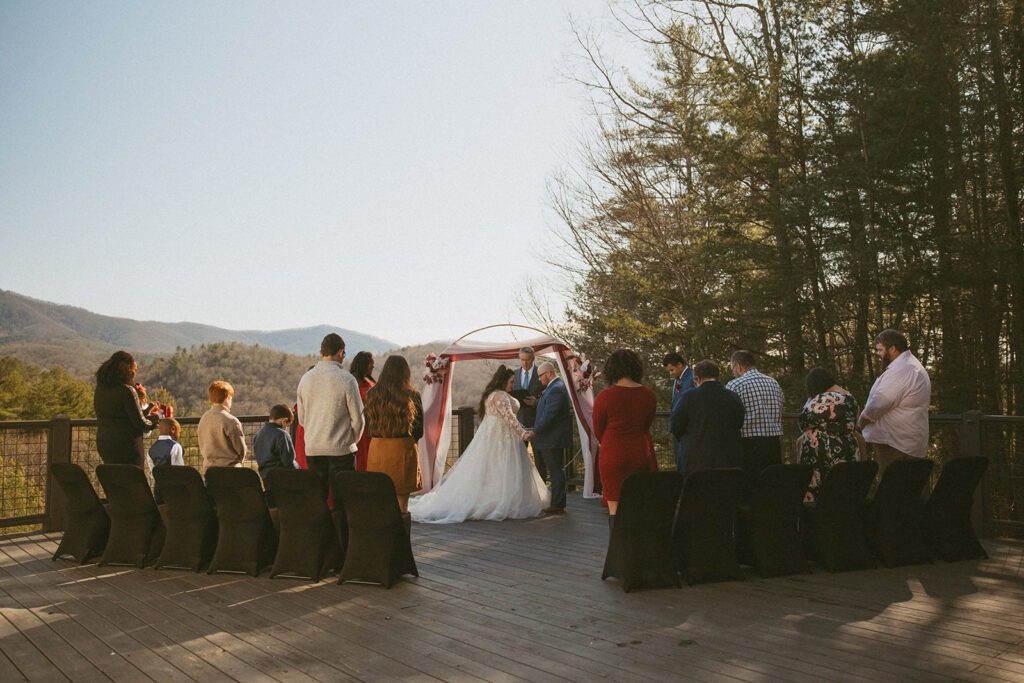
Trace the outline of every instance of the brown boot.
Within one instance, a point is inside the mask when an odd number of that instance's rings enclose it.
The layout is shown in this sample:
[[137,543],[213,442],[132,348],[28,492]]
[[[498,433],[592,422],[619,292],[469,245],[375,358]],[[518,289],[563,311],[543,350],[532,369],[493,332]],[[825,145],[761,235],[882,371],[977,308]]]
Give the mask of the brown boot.
[[411,539],[411,513],[405,512],[401,514],[404,527],[407,534]]

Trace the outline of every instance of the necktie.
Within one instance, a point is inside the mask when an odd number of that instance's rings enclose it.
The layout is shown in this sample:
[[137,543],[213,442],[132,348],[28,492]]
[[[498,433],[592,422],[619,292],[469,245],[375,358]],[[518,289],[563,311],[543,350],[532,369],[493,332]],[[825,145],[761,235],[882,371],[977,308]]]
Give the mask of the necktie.
[[675,382],[675,386],[674,388],[676,392],[680,391],[681,387],[681,378],[677,378]]

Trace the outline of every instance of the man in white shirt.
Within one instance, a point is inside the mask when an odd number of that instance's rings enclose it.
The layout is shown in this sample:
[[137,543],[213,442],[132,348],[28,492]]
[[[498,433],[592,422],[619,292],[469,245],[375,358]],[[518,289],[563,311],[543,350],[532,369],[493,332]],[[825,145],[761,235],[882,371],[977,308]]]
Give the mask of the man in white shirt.
[[858,422],[866,441],[872,445],[872,453],[879,466],[879,477],[893,460],[926,457],[929,438],[929,413],[931,385],[927,372],[921,363],[909,350],[909,344],[905,335],[893,329],[886,329],[875,338],[875,350],[882,362],[883,371],[872,387]]
[[[345,344],[339,334],[332,333],[325,336],[321,345],[321,360],[301,378],[297,391],[297,404],[299,421],[304,430],[305,453],[308,468],[321,476],[326,490],[334,485],[334,475],[339,470],[355,470],[355,452],[364,426],[363,409],[357,381],[342,365],[345,354]],[[336,494],[333,498],[336,504],[338,498]]]

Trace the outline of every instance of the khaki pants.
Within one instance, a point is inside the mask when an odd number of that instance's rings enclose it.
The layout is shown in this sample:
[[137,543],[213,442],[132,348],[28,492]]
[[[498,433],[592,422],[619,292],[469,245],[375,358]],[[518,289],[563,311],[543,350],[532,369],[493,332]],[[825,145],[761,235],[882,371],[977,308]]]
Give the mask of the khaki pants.
[[912,459],[912,456],[900,451],[889,445],[876,443],[870,443],[872,455],[873,459],[878,462],[878,477],[880,481],[885,470],[892,461],[899,460]]

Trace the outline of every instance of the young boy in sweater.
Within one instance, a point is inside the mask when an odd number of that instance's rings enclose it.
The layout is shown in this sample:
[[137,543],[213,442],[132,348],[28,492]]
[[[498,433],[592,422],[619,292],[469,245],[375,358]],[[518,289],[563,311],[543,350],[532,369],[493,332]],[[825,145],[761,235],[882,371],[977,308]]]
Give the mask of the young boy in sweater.
[[[180,425],[175,419],[166,417],[160,419],[158,423],[159,435],[157,441],[153,443],[148,452],[147,458],[151,474],[154,467],[165,465],[184,466],[183,449],[178,440],[180,436]],[[153,485],[154,498],[157,504],[163,504],[163,499],[154,480]]]
[[288,431],[288,427],[293,418],[292,410],[286,405],[278,404],[270,408],[269,421],[265,423],[254,439],[254,450],[260,476],[266,484],[266,476],[269,471],[276,468],[297,468],[295,461],[295,451],[293,443]]

